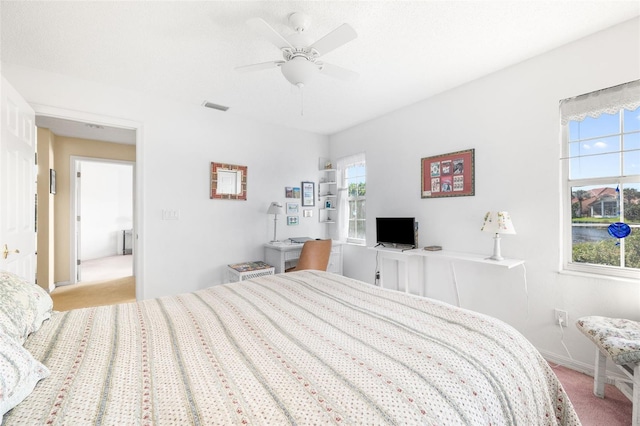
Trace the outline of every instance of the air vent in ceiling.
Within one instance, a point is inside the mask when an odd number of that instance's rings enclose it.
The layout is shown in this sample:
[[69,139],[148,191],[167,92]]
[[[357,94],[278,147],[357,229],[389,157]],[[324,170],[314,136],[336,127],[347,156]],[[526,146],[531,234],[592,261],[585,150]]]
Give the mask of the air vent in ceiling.
[[207,108],[209,108],[218,110],[222,111],[226,111],[230,108],[229,107],[221,105],[206,101],[204,101],[202,105]]

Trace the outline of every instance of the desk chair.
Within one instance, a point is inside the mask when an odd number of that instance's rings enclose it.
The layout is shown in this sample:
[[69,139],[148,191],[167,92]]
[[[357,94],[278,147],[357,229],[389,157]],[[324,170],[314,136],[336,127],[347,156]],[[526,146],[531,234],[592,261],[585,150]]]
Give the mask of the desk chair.
[[325,271],[327,270],[331,249],[332,241],[328,239],[326,240],[310,240],[305,242],[302,248],[300,256],[297,265],[294,267],[286,269],[285,272],[290,272],[309,269]]
[[589,316],[578,319],[576,324],[577,328],[596,345],[596,354],[594,378],[594,395],[604,399],[606,363],[607,356],[627,376],[628,380],[616,380],[616,387],[628,398],[632,401],[632,426],[640,426],[640,322],[623,319],[619,319],[597,316]]

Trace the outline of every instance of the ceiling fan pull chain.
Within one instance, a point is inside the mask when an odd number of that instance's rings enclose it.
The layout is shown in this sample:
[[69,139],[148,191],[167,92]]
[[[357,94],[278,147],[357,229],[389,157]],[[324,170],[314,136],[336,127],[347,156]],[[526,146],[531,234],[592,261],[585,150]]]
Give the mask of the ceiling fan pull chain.
[[302,86],[299,88],[300,92],[300,102],[301,102],[300,106],[301,112],[301,116],[304,116],[304,86]]

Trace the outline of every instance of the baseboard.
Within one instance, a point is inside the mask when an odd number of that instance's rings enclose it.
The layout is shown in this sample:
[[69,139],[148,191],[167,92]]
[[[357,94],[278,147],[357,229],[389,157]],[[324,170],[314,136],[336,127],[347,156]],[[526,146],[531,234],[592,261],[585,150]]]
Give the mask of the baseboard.
[[[589,364],[579,361],[542,350],[538,349],[546,361],[553,365],[559,365],[588,375],[593,377],[595,371],[594,364]],[[617,374],[607,370],[606,376],[605,380],[607,384],[616,385],[616,381],[627,378],[622,375]]]
[[57,287],[61,287],[71,285],[73,284],[69,281],[64,281],[62,282],[57,282],[54,284],[56,288]]

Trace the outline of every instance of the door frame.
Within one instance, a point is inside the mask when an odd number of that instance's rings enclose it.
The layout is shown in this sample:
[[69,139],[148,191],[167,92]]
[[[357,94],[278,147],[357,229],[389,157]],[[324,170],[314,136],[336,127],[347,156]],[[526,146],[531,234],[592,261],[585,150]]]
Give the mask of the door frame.
[[[135,218],[135,200],[137,199],[136,186],[136,162],[123,160],[79,156],[71,155],[70,160],[70,239],[70,284],[76,284],[78,281],[78,266],[77,262],[79,258],[78,248],[80,244],[80,232],[77,217],[82,214],[79,208],[80,200],[77,173],[80,170],[79,163],[84,162],[89,162],[111,164],[118,164],[131,165],[133,168],[133,174],[132,179],[134,203],[133,208],[133,218]],[[136,238],[132,238],[133,271],[133,275],[136,276],[136,265],[135,261],[137,256],[135,244],[133,244]],[[134,219],[133,224],[134,236],[137,232],[136,227],[136,222]]]
[[127,129],[135,131],[136,137],[136,159],[134,167],[134,202],[133,225],[135,232],[132,243],[135,254],[133,267],[136,280],[136,300],[144,300],[144,190],[143,177],[144,127],[142,122],[115,117],[66,109],[54,106],[32,103],[31,106],[37,115],[102,125]]

